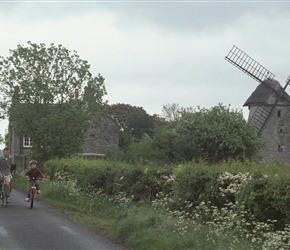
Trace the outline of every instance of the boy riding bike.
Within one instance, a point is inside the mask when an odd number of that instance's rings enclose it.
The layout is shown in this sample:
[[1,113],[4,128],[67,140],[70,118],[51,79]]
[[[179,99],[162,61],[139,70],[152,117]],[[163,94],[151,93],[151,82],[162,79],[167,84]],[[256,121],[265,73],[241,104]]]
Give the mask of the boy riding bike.
[[[30,188],[33,184],[33,182],[32,178],[35,178],[35,185],[38,193],[40,194],[39,183],[40,185],[40,180],[44,180],[44,176],[40,169],[37,166],[38,162],[35,160],[31,160],[30,163],[31,168],[24,174],[24,176],[27,180],[28,178],[30,183]],[[29,202],[29,190],[28,192],[28,197],[24,200],[27,202]]]

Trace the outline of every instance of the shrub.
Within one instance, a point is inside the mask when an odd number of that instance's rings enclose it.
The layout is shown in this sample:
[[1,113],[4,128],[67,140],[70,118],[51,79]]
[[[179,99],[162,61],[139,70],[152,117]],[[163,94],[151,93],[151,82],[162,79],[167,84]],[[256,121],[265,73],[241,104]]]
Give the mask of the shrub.
[[136,201],[149,201],[155,199],[156,193],[167,190],[170,187],[164,183],[168,180],[164,177],[171,175],[171,166],[158,167],[150,165],[132,164],[110,161],[103,161],[99,160],[93,161],[74,158],[76,159],[63,160],[53,160],[46,162],[45,167],[44,168],[47,176],[53,181],[55,180],[55,176],[61,171],[67,173],[70,177],[76,181],[81,190],[85,191],[89,189],[97,191],[101,190],[108,196],[117,194],[120,192],[124,192],[128,197],[132,197]]
[[260,174],[255,174],[251,180],[241,187],[240,191],[237,195],[237,201],[241,204],[245,204],[245,209],[249,211],[254,216],[257,221],[262,222],[266,222],[269,220],[278,220],[275,228],[280,230],[284,228],[286,224],[290,224],[290,216],[288,204],[290,203],[290,182],[289,178],[285,178],[284,176],[280,176],[276,175],[271,178],[266,175]]

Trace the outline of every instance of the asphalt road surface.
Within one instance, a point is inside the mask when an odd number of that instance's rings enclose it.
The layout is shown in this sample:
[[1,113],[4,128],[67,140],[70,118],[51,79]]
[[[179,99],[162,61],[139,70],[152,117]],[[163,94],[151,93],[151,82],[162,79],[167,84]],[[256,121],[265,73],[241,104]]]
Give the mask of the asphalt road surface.
[[113,243],[109,240],[90,231],[78,225],[71,221],[65,216],[45,206],[39,201],[35,201],[34,207],[30,210],[29,203],[25,202],[26,194],[25,194],[14,189],[11,195],[11,202],[7,208],[0,206],[0,250],[62,250],[113,250],[122,249],[121,247]]

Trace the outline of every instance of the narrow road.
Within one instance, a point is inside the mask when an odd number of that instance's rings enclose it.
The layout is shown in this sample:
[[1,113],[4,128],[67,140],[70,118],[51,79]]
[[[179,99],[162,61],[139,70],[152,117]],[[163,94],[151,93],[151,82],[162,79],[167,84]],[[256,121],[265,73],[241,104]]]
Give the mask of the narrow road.
[[98,235],[93,232],[82,227],[69,220],[67,217],[43,205],[40,201],[35,201],[33,209],[29,209],[29,203],[23,201],[27,195],[14,189],[11,195],[11,202],[7,208],[0,206],[0,250],[65,250],[118,250],[123,248]]

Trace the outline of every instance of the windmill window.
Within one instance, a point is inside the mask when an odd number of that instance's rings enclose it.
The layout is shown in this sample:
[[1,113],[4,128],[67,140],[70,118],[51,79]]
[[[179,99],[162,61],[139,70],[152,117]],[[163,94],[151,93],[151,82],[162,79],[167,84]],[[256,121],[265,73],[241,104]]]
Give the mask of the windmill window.
[[283,147],[280,145],[278,145],[278,150],[279,152],[283,152]]
[[278,133],[281,133],[279,134],[283,133],[283,127],[278,127]]
[[282,111],[280,110],[278,110],[277,115],[278,117],[282,117],[281,116]]

